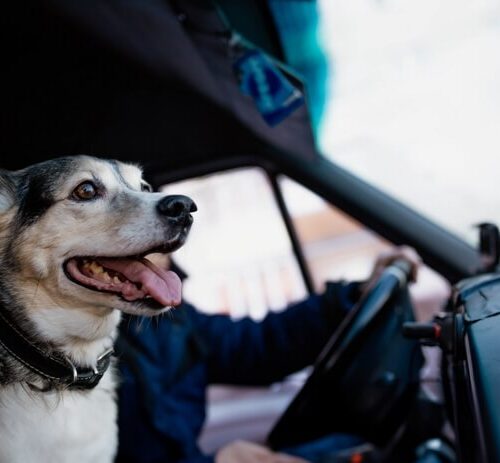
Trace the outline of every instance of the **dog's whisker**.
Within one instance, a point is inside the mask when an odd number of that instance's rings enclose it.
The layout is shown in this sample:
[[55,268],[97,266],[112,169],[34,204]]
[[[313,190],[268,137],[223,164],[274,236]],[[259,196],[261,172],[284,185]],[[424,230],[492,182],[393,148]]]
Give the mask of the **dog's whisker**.
[[130,327],[132,320],[132,318],[131,317],[127,317],[127,322],[126,329],[128,333],[130,331]]
[[143,329],[144,325],[143,327],[144,323],[145,317],[141,317],[139,318],[138,327],[139,329]]

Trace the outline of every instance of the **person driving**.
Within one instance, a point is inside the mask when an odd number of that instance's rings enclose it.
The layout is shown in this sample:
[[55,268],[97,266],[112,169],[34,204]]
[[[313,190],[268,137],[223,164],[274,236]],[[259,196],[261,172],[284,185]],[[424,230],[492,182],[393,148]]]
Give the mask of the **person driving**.
[[119,390],[119,447],[117,461],[121,463],[255,463],[289,463],[314,462],[326,454],[357,445],[360,438],[346,435],[330,436],[316,445],[310,444],[282,453],[274,452],[262,445],[244,441],[231,442],[212,455],[203,455],[197,443],[206,415],[206,392],[209,384],[223,384],[253,386],[265,386],[281,380],[313,363],[333,331],[360,296],[370,289],[387,266],[397,259],[405,259],[410,263],[412,280],[416,280],[420,259],[414,249],[403,246],[392,248],[377,258],[370,276],[365,283],[328,282],[323,293],[314,294],[278,313],[269,313],[261,322],[246,318],[235,320],[226,315],[207,315],[184,300],[181,305],[164,316],[146,320],[140,317],[126,315],[122,321],[116,349],[118,353],[121,382]]

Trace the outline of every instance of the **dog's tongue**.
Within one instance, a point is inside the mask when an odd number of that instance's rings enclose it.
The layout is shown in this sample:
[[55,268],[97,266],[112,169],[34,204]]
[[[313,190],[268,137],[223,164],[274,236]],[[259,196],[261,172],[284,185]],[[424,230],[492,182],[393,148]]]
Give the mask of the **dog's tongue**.
[[122,291],[123,296],[128,300],[136,300],[148,295],[164,306],[172,306],[179,305],[181,301],[181,290],[182,284],[180,278],[173,272],[161,268],[144,258],[137,260],[129,258],[111,259],[113,258],[101,258],[97,260],[102,266],[120,273],[126,278],[137,285],[128,284]]

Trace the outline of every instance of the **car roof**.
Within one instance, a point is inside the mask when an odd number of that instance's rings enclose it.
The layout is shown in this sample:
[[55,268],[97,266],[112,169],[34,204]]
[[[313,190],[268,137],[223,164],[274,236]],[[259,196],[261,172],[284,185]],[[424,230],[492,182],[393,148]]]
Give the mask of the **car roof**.
[[[143,164],[147,178],[156,187],[170,181],[243,165],[265,166],[271,179],[278,171],[301,183],[390,241],[414,245],[428,264],[453,281],[476,272],[481,264],[476,250],[396,200],[318,155],[306,106],[297,109],[274,128],[266,124],[251,99],[240,91],[232,69],[232,57],[225,38],[216,32],[226,27],[217,11],[202,0],[109,0],[103,1],[59,0],[26,0],[6,4],[1,20],[3,61],[0,112],[2,168],[15,169],[56,156],[82,154],[113,158]],[[262,21],[262,34],[256,33],[252,40],[279,59],[280,52],[271,21]],[[255,1],[241,0],[248,8],[233,8],[233,15],[244,15]],[[219,0],[219,4],[232,5],[231,0]],[[181,12],[170,5],[182,6]]]
[[[179,169],[219,160],[258,159],[275,153],[310,158],[317,155],[306,106],[301,107],[275,128],[267,125],[250,98],[242,93],[234,76],[226,42],[219,36],[200,32],[199,28],[216,31],[225,25],[216,9],[207,7],[205,2],[175,2],[182,5],[184,19],[164,1],[125,1],[83,2],[76,0],[10,2],[4,13],[3,42],[2,136],[0,140],[3,168],[15,169],[50,157],[82,153],[139,162],[151,173]],[[277,36],[269,21],[261,24],[263,44],[279,52],[279,44],[269,41]],[[194,29],[186,26],[186,18],[197,25]]]

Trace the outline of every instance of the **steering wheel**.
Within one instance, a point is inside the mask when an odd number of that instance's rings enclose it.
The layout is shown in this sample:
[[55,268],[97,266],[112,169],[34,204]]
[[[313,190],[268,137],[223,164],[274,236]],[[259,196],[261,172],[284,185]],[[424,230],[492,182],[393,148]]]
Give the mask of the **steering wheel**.
[[312,372],[301,389],[270,432],[266,443],[275,449],[281,449],[317,438],[332,432],[351,432],[362,436],[373,442],[384,442],[397,428],[407,412],[412,397],[416,395],[415,385],[419,378],[418,374],[423,361],[419,343],[404,338],[401,328],[404,322],[414,320],[413,311],[406,289],[411,268],[407,261],[398,260],[386,268],[376,283],[351,310],[333,334],[318,357]]

